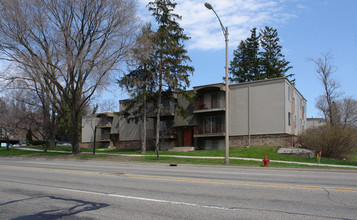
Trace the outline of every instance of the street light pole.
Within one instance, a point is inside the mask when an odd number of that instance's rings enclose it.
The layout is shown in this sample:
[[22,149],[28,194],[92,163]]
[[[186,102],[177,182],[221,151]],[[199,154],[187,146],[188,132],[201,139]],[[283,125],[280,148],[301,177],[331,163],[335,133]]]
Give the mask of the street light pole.
[[207,9],[212,10],[215,14],[220,24],[223,34],[225,38],[225,47],[226,52],[225,59],[225,164],[228,165],[229,163],[229,93],[228,74],[228,35],[229,35],[228,31],[228,27],[225,28],[222,23],[219,17],[213,8],[210,4],[206,2],[205,4],[204,4]]

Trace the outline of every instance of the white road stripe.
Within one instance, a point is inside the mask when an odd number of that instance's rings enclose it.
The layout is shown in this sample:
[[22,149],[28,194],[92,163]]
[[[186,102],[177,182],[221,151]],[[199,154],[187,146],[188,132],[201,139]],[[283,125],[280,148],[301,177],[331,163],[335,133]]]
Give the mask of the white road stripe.
[[193,207],[206,208],[214,209],[227,210],[231,210],[229,211],[235,210],[239,210],[236,208],[231,208],[216,206],[203,205],[192,203],[180,202],[165,200],[156,199],[140,197],[130,196],[123,195],[117,194],[104,193],[88,191],[72,189],[64,188],[57,188],[66,191],[82,193],[97,195],[113,197],[129,199],[137,200],[154,202],[161,203],[166,203],[178,205],[193,206]]

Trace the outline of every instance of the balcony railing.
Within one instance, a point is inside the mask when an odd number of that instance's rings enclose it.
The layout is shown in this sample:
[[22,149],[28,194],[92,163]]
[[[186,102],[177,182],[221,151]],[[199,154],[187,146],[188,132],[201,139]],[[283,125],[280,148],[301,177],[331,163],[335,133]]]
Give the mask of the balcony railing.
[[175,106],[171,105],[169,106],[163,106],[163,107],[160,112],[162,116],[163,115],[174,114],[175,112]]
[[176,137],[177,133],[175,129],[174,128],[170,128],[168,127],[166,128],[161,128],[160,131],[160,137]]
[[205,102],[198,100],[195,103],[194,107],[194,111],[206,110],[223,109],[225,108],[225,99],[223,98],[217,98],[213,99],[209,100],[211,101]]
[[97,141],[106,141],[110,140],[110,135],[108,134],[104,135],[97,135],[96,138]]
[[112,121],[108,120],[103,120],[99,122],[98,127],[111,127],[112,123]]
[[225,132],[225,125],[223,124],[213,124],[208,126],[200,125],[196,126],[194,132],[196,134],[208,134],[206,135],[215,134],[221,134]]
[[[162,108],[160,110],[160,116],[174,116],[175,114],[175,106],[162,106]],[[156,117],[157,115],[157,111],[156,109],[148,113],[149,117]]]

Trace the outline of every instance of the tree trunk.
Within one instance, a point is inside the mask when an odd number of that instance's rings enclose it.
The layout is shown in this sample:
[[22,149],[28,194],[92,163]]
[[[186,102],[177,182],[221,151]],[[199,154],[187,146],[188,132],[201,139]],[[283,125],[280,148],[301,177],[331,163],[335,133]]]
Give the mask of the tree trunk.
[[71,132],[70,137],[71,135],[72,153],[73,155],[77,155],[81,153],[79,143],[79,128],[80,130],[79,115],[80,115],[77,111],[73,110],[72,110],[73,112],[71,113],[72,123],[71,128]]
[[160,91],[159,95],[157,107],[157,112],[156,129],[156,138],[155,151],[157,155],[157,160],[160,160],[159,153],[160,134],[160,116],[161,100],[161,93]]
[[157,155],[157,160],[160,160],[159,152],[160,134],[160,120],[161,106],[162,88],[162,75],[160,72],[159,79],[158,99],[157,104],[157,112],[156,129],[156,138],[155,151]]
[[52,110],[51,117],[51,123],[49,139],[49,148],[56,147],[56,139],[57,129],[57,125],[56,112],[53,108]]
[[49,148],[57,147],[56,146],[56,140],[55,136],[56,136],[55,132],[51,132],[49,142]]
[[[43,123],[42,121],[44,131],[43,132],[43,140],[45,141],[42,145],[43,148],[45,153],[46,153],[49,146],[49,139],[51,130],[50,127],[50,116],[48,104],[45,102],[43,102],[42,110],[43,112]],[[42,91],[42,96],[44,97],[43,93]]]
[[95,155],[96,143],[96,139],[97,127],[99,126],[95,126],[94,131],[93,146],[93,155]]
[[143,121],[142,134],[142,139],[141,154],[146,154],[146,141],[147,137],[146,130],[147,125],[146,120],[147,108],[146,110],[147,106],[146,99],[146,94],[144,95],[143,104],[143,117],[142,115]]

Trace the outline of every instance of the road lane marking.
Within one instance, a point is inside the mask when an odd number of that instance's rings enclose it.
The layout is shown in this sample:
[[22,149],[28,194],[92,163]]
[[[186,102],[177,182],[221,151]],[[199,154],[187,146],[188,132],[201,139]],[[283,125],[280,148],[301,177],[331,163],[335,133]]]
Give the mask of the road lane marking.
[[119,176],[123,177],[144,179],[157,180],[173,181],[186,182],[205,183],[220,184],[234,185],[243,186],[268,187],[280,188],[301,189],[325,190],[342,191],[353,192],[357,192],[357,188],[335,187],[306,185],[286,184],[265,183],[237,181],[219,180],[204,179],[186,178],[174,177],[156,176],[142,175],[132,174],[110,173],[91,171],[68,170],[62,169],[48,168],[26,167],[16,166],[0,165],[0,167],[5,168],[19,169],[26,170],[34,170],[54,172],[69,173],[95,175]]
[[236,208],[230,208],[218,206],[202,205],[193,203],[179,202],[166,200],[147,198],[143,197],[129,196],[117,194],[105,193],[96,192],[80,190],[64,188],[56,188],[66,191],[75,192],[96,195],[113,197],[120,198],[137,200],[144,201],[155,202],[162,203],[166,203],[178,205],[192,206],[202,208],[218,209],[223,210],[239,210]]

